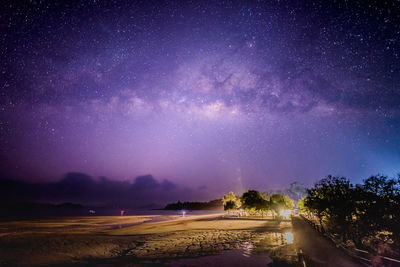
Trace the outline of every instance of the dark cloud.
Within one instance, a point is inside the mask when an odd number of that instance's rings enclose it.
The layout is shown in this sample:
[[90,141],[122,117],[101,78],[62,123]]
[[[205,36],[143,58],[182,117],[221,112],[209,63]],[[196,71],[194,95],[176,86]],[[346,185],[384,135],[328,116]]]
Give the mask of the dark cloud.
[[135,181],[132,186],[131,189],[135,191],[141,191],[145,190],[158,189],[158,188],[160,185],[151,175],[147,175],[145,176],[140,176],[135,179]]
[[205,190],[209,188],[205,185],[201,185],[203,186],[199,186],[198,189],[201,190]]
[[158,181],[150,175],[140,176],[136,177],[132,182],[111,180],[105,177],[101,177],[94,179],[87,174],[86,173],[67,173],[64,178],[57,182],[41,183],[30,183],[14,180],[4,179],[0,179],[0,201],[5,202],[38,201],[43,202],[71,202],[85,204],[102,206],[117,205],[134,208],[141,207],[151,204],[161,207],[168,202],[178,200],[176,199],[195,200],[196,196],[191,189],[179,187],[178,185],[168,180]]

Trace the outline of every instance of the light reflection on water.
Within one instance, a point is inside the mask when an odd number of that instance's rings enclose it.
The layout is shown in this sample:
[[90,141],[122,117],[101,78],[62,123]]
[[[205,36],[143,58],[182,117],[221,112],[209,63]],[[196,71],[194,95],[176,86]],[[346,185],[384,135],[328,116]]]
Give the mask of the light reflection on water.
[[287,232],[283,233],[277,232],[273,232],[271,233],[267,233],[265,239],[264,238],[264,243],[270,243],[270,245],[276,246],[289,244],[293,244],[294,240],[294,237],[292,232]]
[[294,236],[293,238],[293,233],[291,232],[286,232],[285,235],[285,239],[287,244],[293,244]]
[[258,251],[263,251],[279,247],[293,244],[294,240],[294,236],[292,232],[266,232],[261,236],[255,239],[240,242],[239,246],[242,256],[247,257],[252,257]]
[[168,263],[168,265],[173,267],[188,266],[219,266],[250,266],[254,267],[263,266],[263,267],[268,266],[268,264],[272,262],[272,259],[267,255],[260,255],[244,256],[241,250],[229,250],[227,251],[223,251],[218,255],[209,256],[205,256],[197,258],[189,258],[176,260]]
[[[268,250],[272,248],[282,247],[293,244],[294,240],[294,236],[292,232],[265,232],[259,237],[255,239],[244,241],[239,243],[239,249],[221,251],[218,255],[198,257],[199,258],[189,258],[176,260],[169,263],[170,266],[250,266],[254,267],[259,266],[266,266],[273,261],[269,255]],[[290,259],[291,255],[285,255],[285,249],[282,253],[283,258]]]
[[253,242],[249,242],[247,241],[242,244],[242,255],[245,257],[251,257],[252,251],[254,247],[252,243]]

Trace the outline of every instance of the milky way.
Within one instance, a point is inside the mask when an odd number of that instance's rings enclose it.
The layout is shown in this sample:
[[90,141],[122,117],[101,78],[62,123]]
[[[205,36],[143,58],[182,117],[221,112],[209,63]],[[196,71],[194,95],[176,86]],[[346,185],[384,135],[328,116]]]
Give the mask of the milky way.
[[394,175],[400,171],[400,3],[394,0],[378,4],[362,4],[355,1],[255,1],[250,3],[226,1],[190,1],[184,2],[140,1],[35,1],[18,4],[11,1],[2,5],[1,26],[0,164],[2,177],[38,181],[56,181],[66,172],[76,171],[117,180],[132,180],[136,175],[151,174],[157,179],[166,179],[190,188],[207,188],[208,196],[215,196],[229,190],[281,188],[296,180],[309,185],[329,174],[346,176],[356,183],[375,173]]

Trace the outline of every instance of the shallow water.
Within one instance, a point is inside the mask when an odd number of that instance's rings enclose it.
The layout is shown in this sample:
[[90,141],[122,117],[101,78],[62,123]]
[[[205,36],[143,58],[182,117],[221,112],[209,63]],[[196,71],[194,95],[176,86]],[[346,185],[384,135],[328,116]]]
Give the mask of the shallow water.
[[[261,266],[267,266],[272,263],[279,265],[277,262],[286,266],[291,266],[291,264],[295,264],[296,252],[293,245],[294,237],[292,232],[265,232],[260,237],[255,240],[250,240],[242,242],[239,244],[240,249],[232,250],[225,250],[217,255],[205,256],[193,258],[184,258],[166,263],[171,266],[250,266],[254,267]],[[274,255],[272,258],[268,252],[274,250]]]
[[[191,215],[196,215],[217,214],[222,212],[224,211],[218,210],[185,210],[185,215],[182,214],[182,210],[162,210],[140,209],[124,209],[124,216],[130,216],[153,215],[178,215],[182,216]],[[89,211],[80,211],[83,213],[88,216],[120,216],[120,209],[111,209],[107,208],[109,209],[95,209],[96,213],[94,214],[89,214]],[[76,214],[79,215],[81,214]]]
[[198,257],[199,258],[189,258],[177,260],[168,263],[168,265],[173,266],[250,266],[254,267],[261,266],[266,266],[271,263],[272,263],[272,259],[267,255],[249,255],[248,251],[242,250],[228,250],[224,251],[218,255]]

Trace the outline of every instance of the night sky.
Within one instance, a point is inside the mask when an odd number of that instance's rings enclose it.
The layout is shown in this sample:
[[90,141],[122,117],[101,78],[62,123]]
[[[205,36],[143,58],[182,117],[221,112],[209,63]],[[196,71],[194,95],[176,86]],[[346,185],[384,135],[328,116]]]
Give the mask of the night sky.
[[345,176],[355,183],[377,173],[393,176],[400,172],[400,1],[358,2],[354,1],[173,1],[54,1],[2,1],[0,15],[1,48],[0,53],[0,177],[32,182],[59,181],[68,172],[80,172],[95,177],[104,176],[113,181],[133,181],[136,176],[151,174],[156,184],[169,183],[198,192],[197,196],[217,197],[231,190],[238,192],[251,187],[261,190],[289,187],[290,182],[300,181],[309,186],[329,174]]

